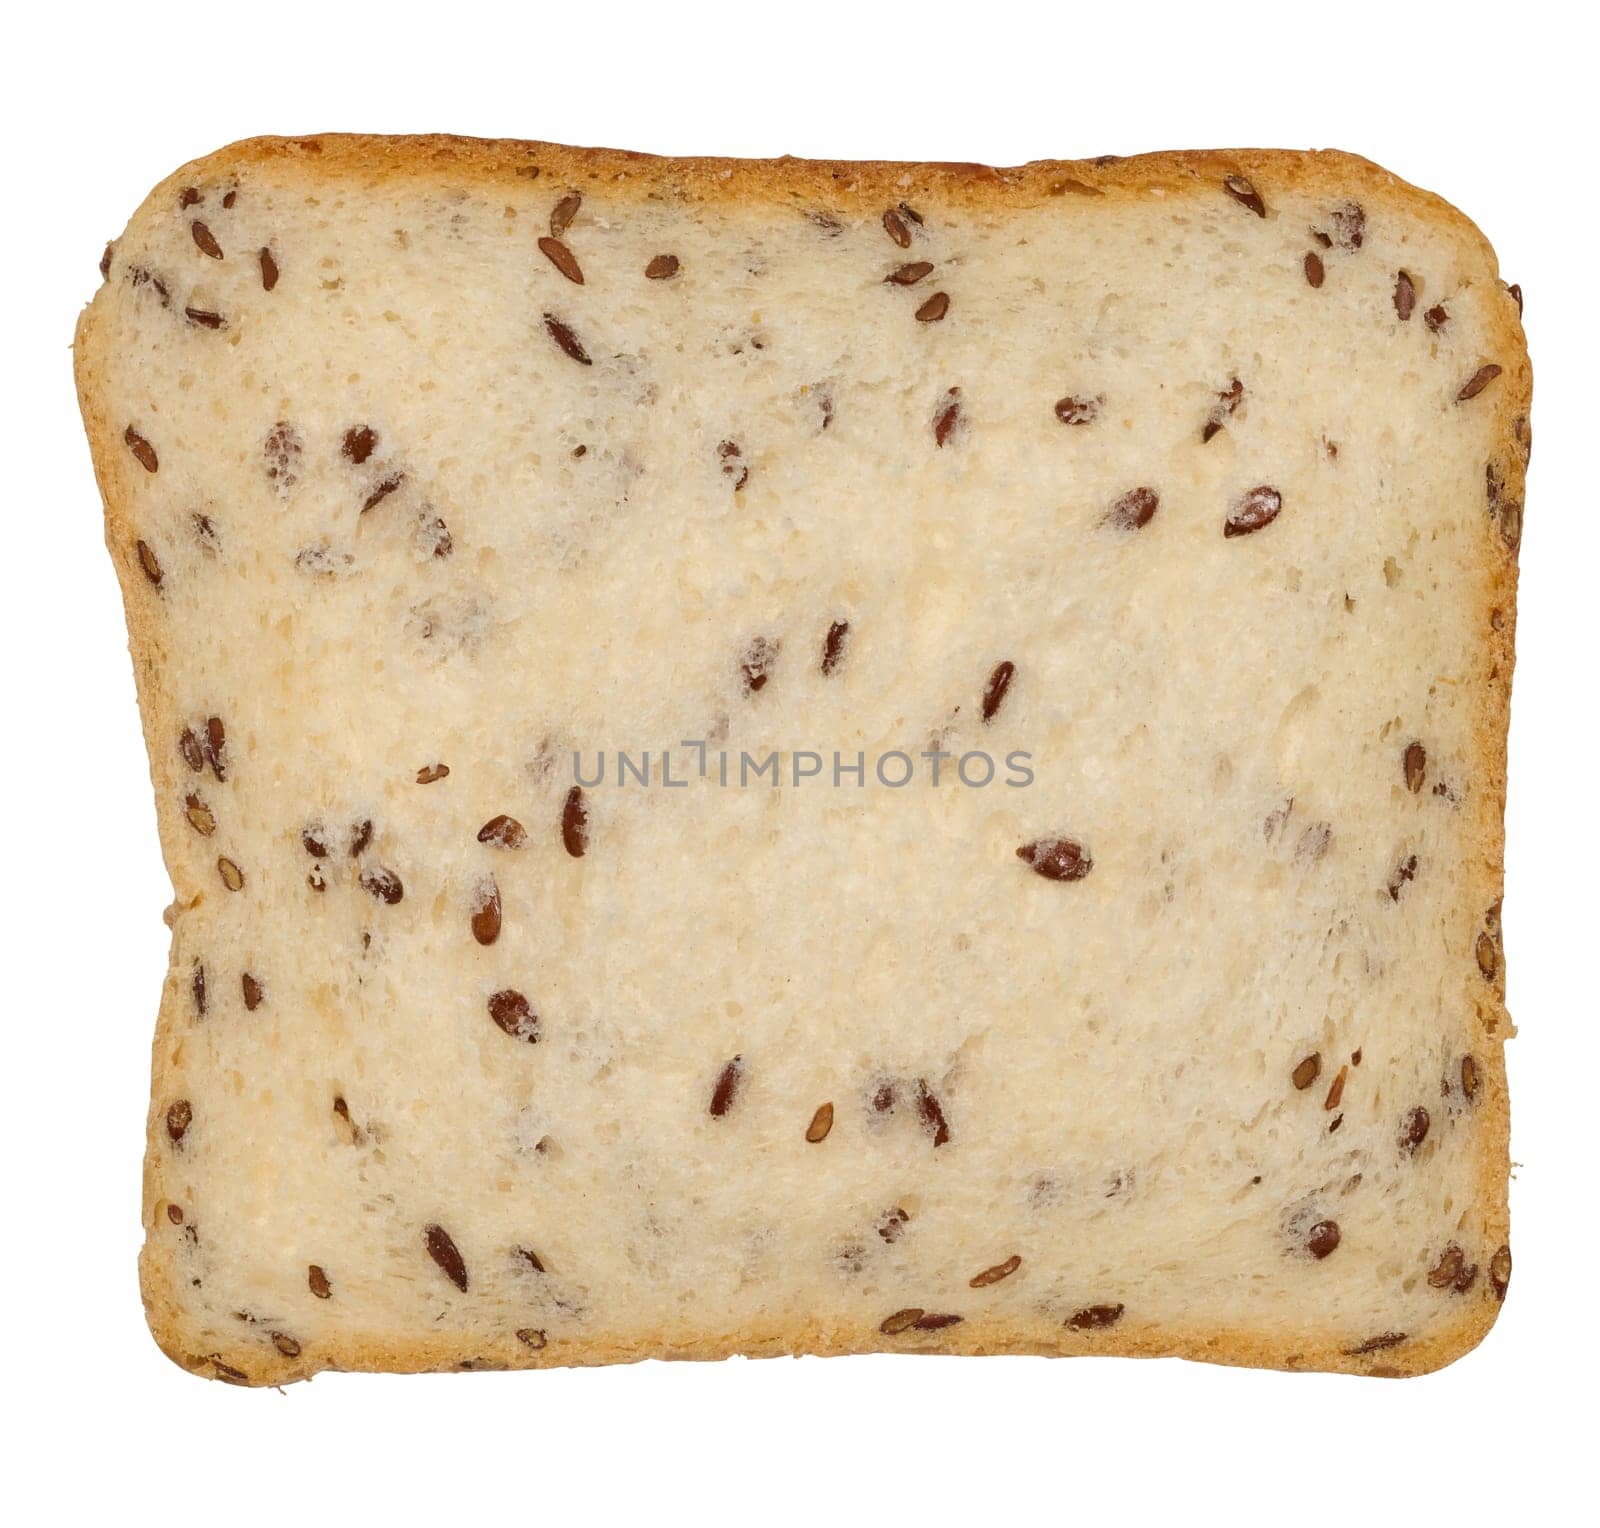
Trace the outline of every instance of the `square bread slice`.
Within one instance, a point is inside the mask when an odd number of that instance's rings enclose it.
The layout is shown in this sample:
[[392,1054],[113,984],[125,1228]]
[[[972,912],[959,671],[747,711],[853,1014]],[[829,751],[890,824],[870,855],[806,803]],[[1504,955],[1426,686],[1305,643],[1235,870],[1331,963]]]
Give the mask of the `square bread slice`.
[[1476,228],[1448,205],[1345,153],[1205,152],[1021,166],[673,160],[521,142],[330,136],[237,143],[163,181],[109,248],[76,338],[76,376],[125,604],[172,901],[171,957],[154,1046],[141,1285],[161,1348],[197,1374],[270,1385],[333,1369],[422,1370],[860,1351],[1152,1355],[1394,1376],[1432,1370],[1473,1346],[1492,1323],[1509,1278],[1501,881],[1504,760],[1531,378],[1514,289]]

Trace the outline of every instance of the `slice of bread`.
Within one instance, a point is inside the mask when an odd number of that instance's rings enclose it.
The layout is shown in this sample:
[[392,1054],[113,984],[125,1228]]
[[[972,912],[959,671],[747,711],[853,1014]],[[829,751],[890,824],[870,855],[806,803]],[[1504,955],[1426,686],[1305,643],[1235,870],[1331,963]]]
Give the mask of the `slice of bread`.
[[1208,152],[1019,167],[673,160],[528,143],[334,136],[238,143],[165,180],[109,249],[76,338],[77,380],[123,592],[173,900],[171,961],[155,1042],[141,1278],[153,1333],[173,1359],[203,1375],[274,1385],[328,1368],[414,1370],[809,1352],[1127,1354],[1392,1375],[1437,1368],[1488,1330],[1509,1279],[1501,880],[1505,742],[1531,377],[1518,308],[1478,230],[1446,204],[1344,153]]

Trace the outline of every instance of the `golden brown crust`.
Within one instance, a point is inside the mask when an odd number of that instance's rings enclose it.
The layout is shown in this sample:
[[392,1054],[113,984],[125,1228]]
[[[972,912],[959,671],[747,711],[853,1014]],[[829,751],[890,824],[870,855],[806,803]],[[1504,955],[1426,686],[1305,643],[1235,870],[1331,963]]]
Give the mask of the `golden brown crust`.
[[1369,160],[1338,150],[1233,149],[1160,151],[1130,157],[1104,156],[1088,160],[1041,160],[1004,168],[968,163],[806,160],[788,157],[760,160],[702,157],[672,158],[609,148],[582,148],[534,141],[483,139],[443,134],[404,136],[318,134],[301,137],[262,137],[240,141],[177,169],[145,201],[164,205],[168,190],[250,169],[299,170],[321,181],[341,176],[372,185],[396,178],[453,185],[541,182],[577,188],[604,184],[609,193],[745,203],[777,202],[810,208],[877,211],[922,193],[948,205],[1013,209],[1075,196],[1172,194],[1200,188],[1213,195],[1227,176],[1243,175],[1257,187],[1270,212],[1273,190],[1325,191],[1342,196],[1390,194],[1475,242],[1492,268],[1494,253],[1470,220],[1442,198],[1410,185]]
[[[1237,150],[1177,151],[1083,161],[1039,161],[1018,167],[802,160],[667,159],[623,151],[447,136],[319,135],[245,140],[183,167],[153,190],[130,226],[134,228],[181,185],[249,170],[322,183],[337,177],[371,185],[390,180],[604,186],[612,194],[878,215],[883,207],[917,200],[997,212],[1075,197],[1218,196],[1225,177],[1242,175],[1271,209],[1275,192],[1324,193],[1403,206],[1461,244],[1486,281],[1499,282],[1495,254],[1477,228],[1451,205],[1356,156],[1334,151]],[[1357,1352],[1334,1333],[1162,1330],[1129,1321],[1095,1333],[953,1327],[897,1337],[802,1323],[779,1331],[654,1332],[616,1340],[552,1340],[539,1349],[510,1332],[466,1350],[459,1334],[398,1341],[384,1334],[331,1340],[311,1355],[288,1357],[253,1341],[206,1343],[189,1331],[171,1257],[153,1235],[141,1255],[141,1284],[151,1331],[164,1353],[190,1371],[239,1383],[279,1384],[327,1369],[407,1372],[602,1364],[643,1359],[913,1351],[972,1354],[1180,1356],[1214,1363],[1397,1376],[1427,1373],[1470,1351],[1494,1324],[1502,1295],[1486,1276],[1459,1306],[1455,1324],[1423,1338]],[[1494,450],[1486,468],[1486,531],[1482,586],[1475,597],[1484,622],[1473,795],[1475,862],[1463,870],[1459,921],[1462,982],[1482,1024],[1482,1121],[1476,1175],[1481,1244],[1508,1244],[1509,1120],[1502,1043],[1511,1034],[1500,936],[1506,748],[1515,629],[1517,554],[1522,520],[1532,379],[1518,303],[1503,293],[1498,330],[1483,359],[1503,368],[1490,390],[1462,405],[1492,409]],[[106,515],[106,538],[122,588],[142,721],[158,802],[170,801],[177,778],[170,743],[180,724],[158,628],[151,622],[128,516],[143,471],[123,445],[122,424],[107,417],[103,387],[104,309],[97,302],[80,316],[75,341],[75,379]],[[179,977],[174,967],[166,980],[154,1048],[149,1140],[157,1140],[164,1079],[179,1012]],[[165,1206],[154,1149],[145,1162],[144,1219],[148,1231]],[[176,864],[173,813],[158,813],[168,869]],[[1484,970],[1477,951],[1485,933],[1493,950],[1492,972]]]

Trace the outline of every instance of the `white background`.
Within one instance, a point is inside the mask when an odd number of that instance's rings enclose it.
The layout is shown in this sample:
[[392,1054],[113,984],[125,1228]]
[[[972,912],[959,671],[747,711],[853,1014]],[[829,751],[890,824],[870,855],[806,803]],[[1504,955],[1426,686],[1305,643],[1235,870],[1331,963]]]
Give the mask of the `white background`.
[[[1221,1517],[1247,1523],[1539,1521],[1588,1474],[1599,1289],[1595,1136],[1600,1120],[1594,666],[1600,556],[1592,93],[1588,7],[1293,0],[1283,5],[802,3],[700,8],[685,0],[487,7],[126,0],[114,6],[29,6],[7,22],[3,367],[0,371],[0,603],[5,665],[1,989],[6,1297],[0,1339],[13,1459],[0,1491],[39,1498],[45,1522],[89,1507],[128,1519],[385,1523],[489,1517],[504,1521],[1111,1522]],[[1480,1350],[1435,1377],[1403,1382],[1223,1370],[1172,1361],[864,1358],[406,1378],[328,1375],[278,1394],[202,1383],[161,1358],[144,1329],[134,1274],[150,1037],[167,946],[159,915],[167,900],[120,609],[71,387],[69,339],[103,247],[155,182],[185,160],[251,133],[448,130],[684,153],[1018,161],[1180,147],[1335,146],[1361,153],[1458,204],[1482,226],[1525,293],[1536,384],[1513,719],[1505,935],[1513,1012],[1514,1282],[1500,1323]]]

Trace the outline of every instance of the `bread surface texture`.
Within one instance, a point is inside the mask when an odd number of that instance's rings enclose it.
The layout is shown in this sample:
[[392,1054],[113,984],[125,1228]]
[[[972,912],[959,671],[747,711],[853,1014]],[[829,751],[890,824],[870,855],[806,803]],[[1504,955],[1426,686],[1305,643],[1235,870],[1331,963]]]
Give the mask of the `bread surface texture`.
[[1392,1376],[1437,1369],[1492,1325],[1510,1276],[1501,877],[1506,734],[1531,383],[1519,304],[1479,231],[1449,205],[1348,154],[1240,150],[1021,166],[678,160],[514,141],[325,136],[236,143],[164,180],[108,249],[74,346],[77,384],[120,580],[173,904],[153,1063],[140,1276],[152,1333],[175,1361],[209,1378],[273,1385],[328,1369],[429,1370],[864,1351],[1140,1355]]

